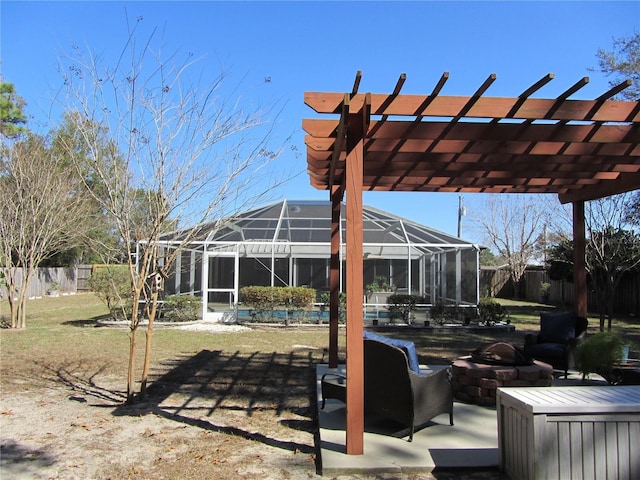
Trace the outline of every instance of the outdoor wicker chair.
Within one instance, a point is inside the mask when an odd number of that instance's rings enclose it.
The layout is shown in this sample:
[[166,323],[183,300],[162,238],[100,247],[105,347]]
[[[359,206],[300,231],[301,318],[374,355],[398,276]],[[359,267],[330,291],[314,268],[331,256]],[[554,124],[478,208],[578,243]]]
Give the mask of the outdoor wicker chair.
[[586,318],[578,317],[574,312],[540,313],[540,332],[536,334],[525,334],[524,352],[535,359],[551,365],[555,369],[563,371],[567,378],[569,368],[575,368],[575,353],[578,345],[585,339],[588,323]]
[[[449,422],[453,426],[453,395],[450,379],[450,372],[448,368],[426,375],[417,374],[410,370],[405,352],[400,348],[375,340],[364,339],[364,401],[365,413],[378,415],[395,421],[408,429],[408,440],[412,442],[414,431],[423,427],[433,418],[443,413],[449,413]],[[331,398],[346,402],[346,378],[329,372],[321,378],[322,394],[322,408],[324,408],[326,399]]]

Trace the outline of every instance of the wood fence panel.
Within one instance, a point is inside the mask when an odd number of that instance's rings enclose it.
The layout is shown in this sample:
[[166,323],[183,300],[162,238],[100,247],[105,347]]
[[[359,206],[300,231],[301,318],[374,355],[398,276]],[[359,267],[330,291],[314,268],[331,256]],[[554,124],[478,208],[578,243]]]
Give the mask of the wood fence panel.
[[93,269],[93,265],[77,265],[77,292],[85,292],[90,291],[88,284],[88,280],[91,275]]
[[[55,291],[59,294],[73,294],[77,292],[77,268],[50,267],[52,268],[38,268],[28,288],[27,293],[27,298],[35,298],[45,296]],[[23,268],[17,268],[17,278],[21,281],[23,273]],[[5,299],[7,294],[6,287],[3,286],[0,290],[0,293]]]
[[[521,282],[520,291],[524,293],[524,300],[535,302],[540,302],[540,283],[545,282],[551,283],[550,304],[572,307],[574,302],[573,291],[573,283],[565,281],[558,281],[550,280],[545,270],[527,270]],[[614,313],[640,315],[640,272],[630,272],[624,275],[615,293],[614,305],[615,309]],[[514,298],[515,289],[510,280],[506,269],[498,269],[494,267],[481,267],[480,284],[480,290],[483,295],[488,292],[491,296],[503,298]],[[595,312],[597,308],[594,292],[588,291],[588,307],[590,312]]]

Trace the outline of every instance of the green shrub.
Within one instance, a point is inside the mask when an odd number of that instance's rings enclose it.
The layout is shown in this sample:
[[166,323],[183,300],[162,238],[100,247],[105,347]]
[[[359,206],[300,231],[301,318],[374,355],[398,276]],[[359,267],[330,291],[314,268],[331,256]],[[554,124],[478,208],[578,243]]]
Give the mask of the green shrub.
[[330,292],[323,292],[320,296],[320,301],[321,305],[320,307],[321,311],[323,311],[330,307]]
[[275,287],[253,286],[248,286],[240,288],[240,301],[249,308],[251,309],[258,320],[264,320],[265,313],[270,312],[271,316],[277,305],[282,304],[282,292]]
[[[339,307],[338,314],[340,322],[344,322],[346,317],[346,294],[343,292],[339,292]],[[325,292],[321,294],[321,298],[320,300],[322,304],[321,310],[326,310],[330,305],[330,292]]]
[[583,373],[583,378],[590,373],[596,373],[609,380],[613,366],[621,361],[623,353],[623,341],[619,336],[610,332],[599,332],[590,336],[580,344],[578,345],[576,353],[576,362],[578,370]]
[[480,322],[485,325],[490,326],[502,321],[506,315],[506,309],[498,302],[494,299],[489,297],[485,297],[480,299],[478,307],[478,313],[480,318]]
[[170,295],[164,302],[162,311],[164,319],[174,322],[183,322],[194,321],[198,319],[200,310],[202,306],[202,299],[191,295]]
[[288,312],[292,312],[295,317],[305,319],[306,313],[311,307],[316,297],[316,292],[314,289],[303,287],[281,287],[285,290],[283,291],[284,303]]
[[[304,319],[304,314],[311,306],[315,299],[316,294],[314,289],[299,287],[278,287],[248,286],[240,289],[240,299],[242,303],[251,309],[255,318],[259,321],[263,321],[269,318],[273,318],[275,310],[280,307],[296,316],[302,316]],[[287,315],[285,323],[289,320]]]
[[389,296],[387,300],[388,309],[390,313],[392,323],[398,317],[408,324],[410,323],[410,314],[416,309],[416,305],[420,297],[414,295],[404,294],[395,294]]
[[391,288],[388,283],[387,277],[380,275],[375,277],[373,283],[367,284],[365,288],[367,292],[371,293],[372,292],[387,292],[391,290]]
[[88,286],[107,306],[111,315],[114,320],[125,320],[131,313],[132,301],[131,280],[129,274],[128,267],[123,265],[107,265],[95,269],[88,280]]
[[447,305],[443,300],[439,299],[434,303],[430,309],[430,316],[438,325],[442,325],[450,321],[457,320],[458,314],[458,307],[455,305]]
[[440,325],[444,324],[446,319],[445,312],[445,305],[443,301],[438,300],[430,307],[430,316],[436,323]]

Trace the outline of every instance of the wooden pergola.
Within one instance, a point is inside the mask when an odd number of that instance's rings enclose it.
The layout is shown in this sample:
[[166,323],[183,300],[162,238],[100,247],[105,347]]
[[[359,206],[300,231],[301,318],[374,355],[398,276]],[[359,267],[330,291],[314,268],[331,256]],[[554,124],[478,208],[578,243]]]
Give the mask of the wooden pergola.
[[534,93],[553,79],[553,74],[546,75],[515,98],[489,97],[484,94],[497,77],[493,73],[472,96],[443,96],[441,92],[449,76],[444,73],[429,95],[409,95],[400,93],[407,76],[401,74],[392,92],[386,94],[358,93],[361,75],[358,71],[351,93],[305,93],[304,100],[316,113],[330,117],[303,120],[310,182],[315,188],[328,190],[333,205],[330,274],[330,328],[329,367],[337,367],[340,203],[346,195],[346,220],[347,370],[346,443],[348,454],[362,454],[364,449],[363,320],[363,252],[362,191],[527,193],[556,194],[562,203],[573,203],[575,309],[580,316],[587,316],[587,288],[586,284],[584,202],[640,188],[640,102],[614,101],[613,97],[631,84],[628,80],[593,100],[574,100],[568,99],[590,81],[586,76],[556,98],[548,99],[530,98]]

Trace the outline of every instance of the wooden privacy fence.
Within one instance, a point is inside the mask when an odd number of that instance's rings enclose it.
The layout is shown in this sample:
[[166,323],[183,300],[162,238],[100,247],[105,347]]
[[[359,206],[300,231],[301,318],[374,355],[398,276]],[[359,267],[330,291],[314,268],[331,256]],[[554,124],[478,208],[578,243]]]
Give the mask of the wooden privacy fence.
[[[35,275],[30,284],[27,293],[28,298],[40,297],[53,294],[71,294],[89,290],[87,283],[92,271],[92,265],[79,265],[79,266],[67,268],[62,267],[38,268]],[[0,295],[3,299],[7,297],[7,291],[4,283],[0,288]],[[17,268],[18,279],[22,278],[23,272],[22,268]]]
[[[551,285],[549,303],[570,306],[574,305],[573,286],[572,282],[550,280],[545,270],[526,270],[518,289],[523,296],[524,300],[536,302],[541,301],[541,283],[546,282]],[[623,276],[615,294],[614,305],[615,313],[640,315],[640,272],[628,272]],[[482,296],[486,295],[504,298],[516,298],[516,289],[509,277],[507,268],[487,267],[481,267],[480,276],[480,291]],[[588,291],[588,305],[589,311],[597,310],[594,292]]]

